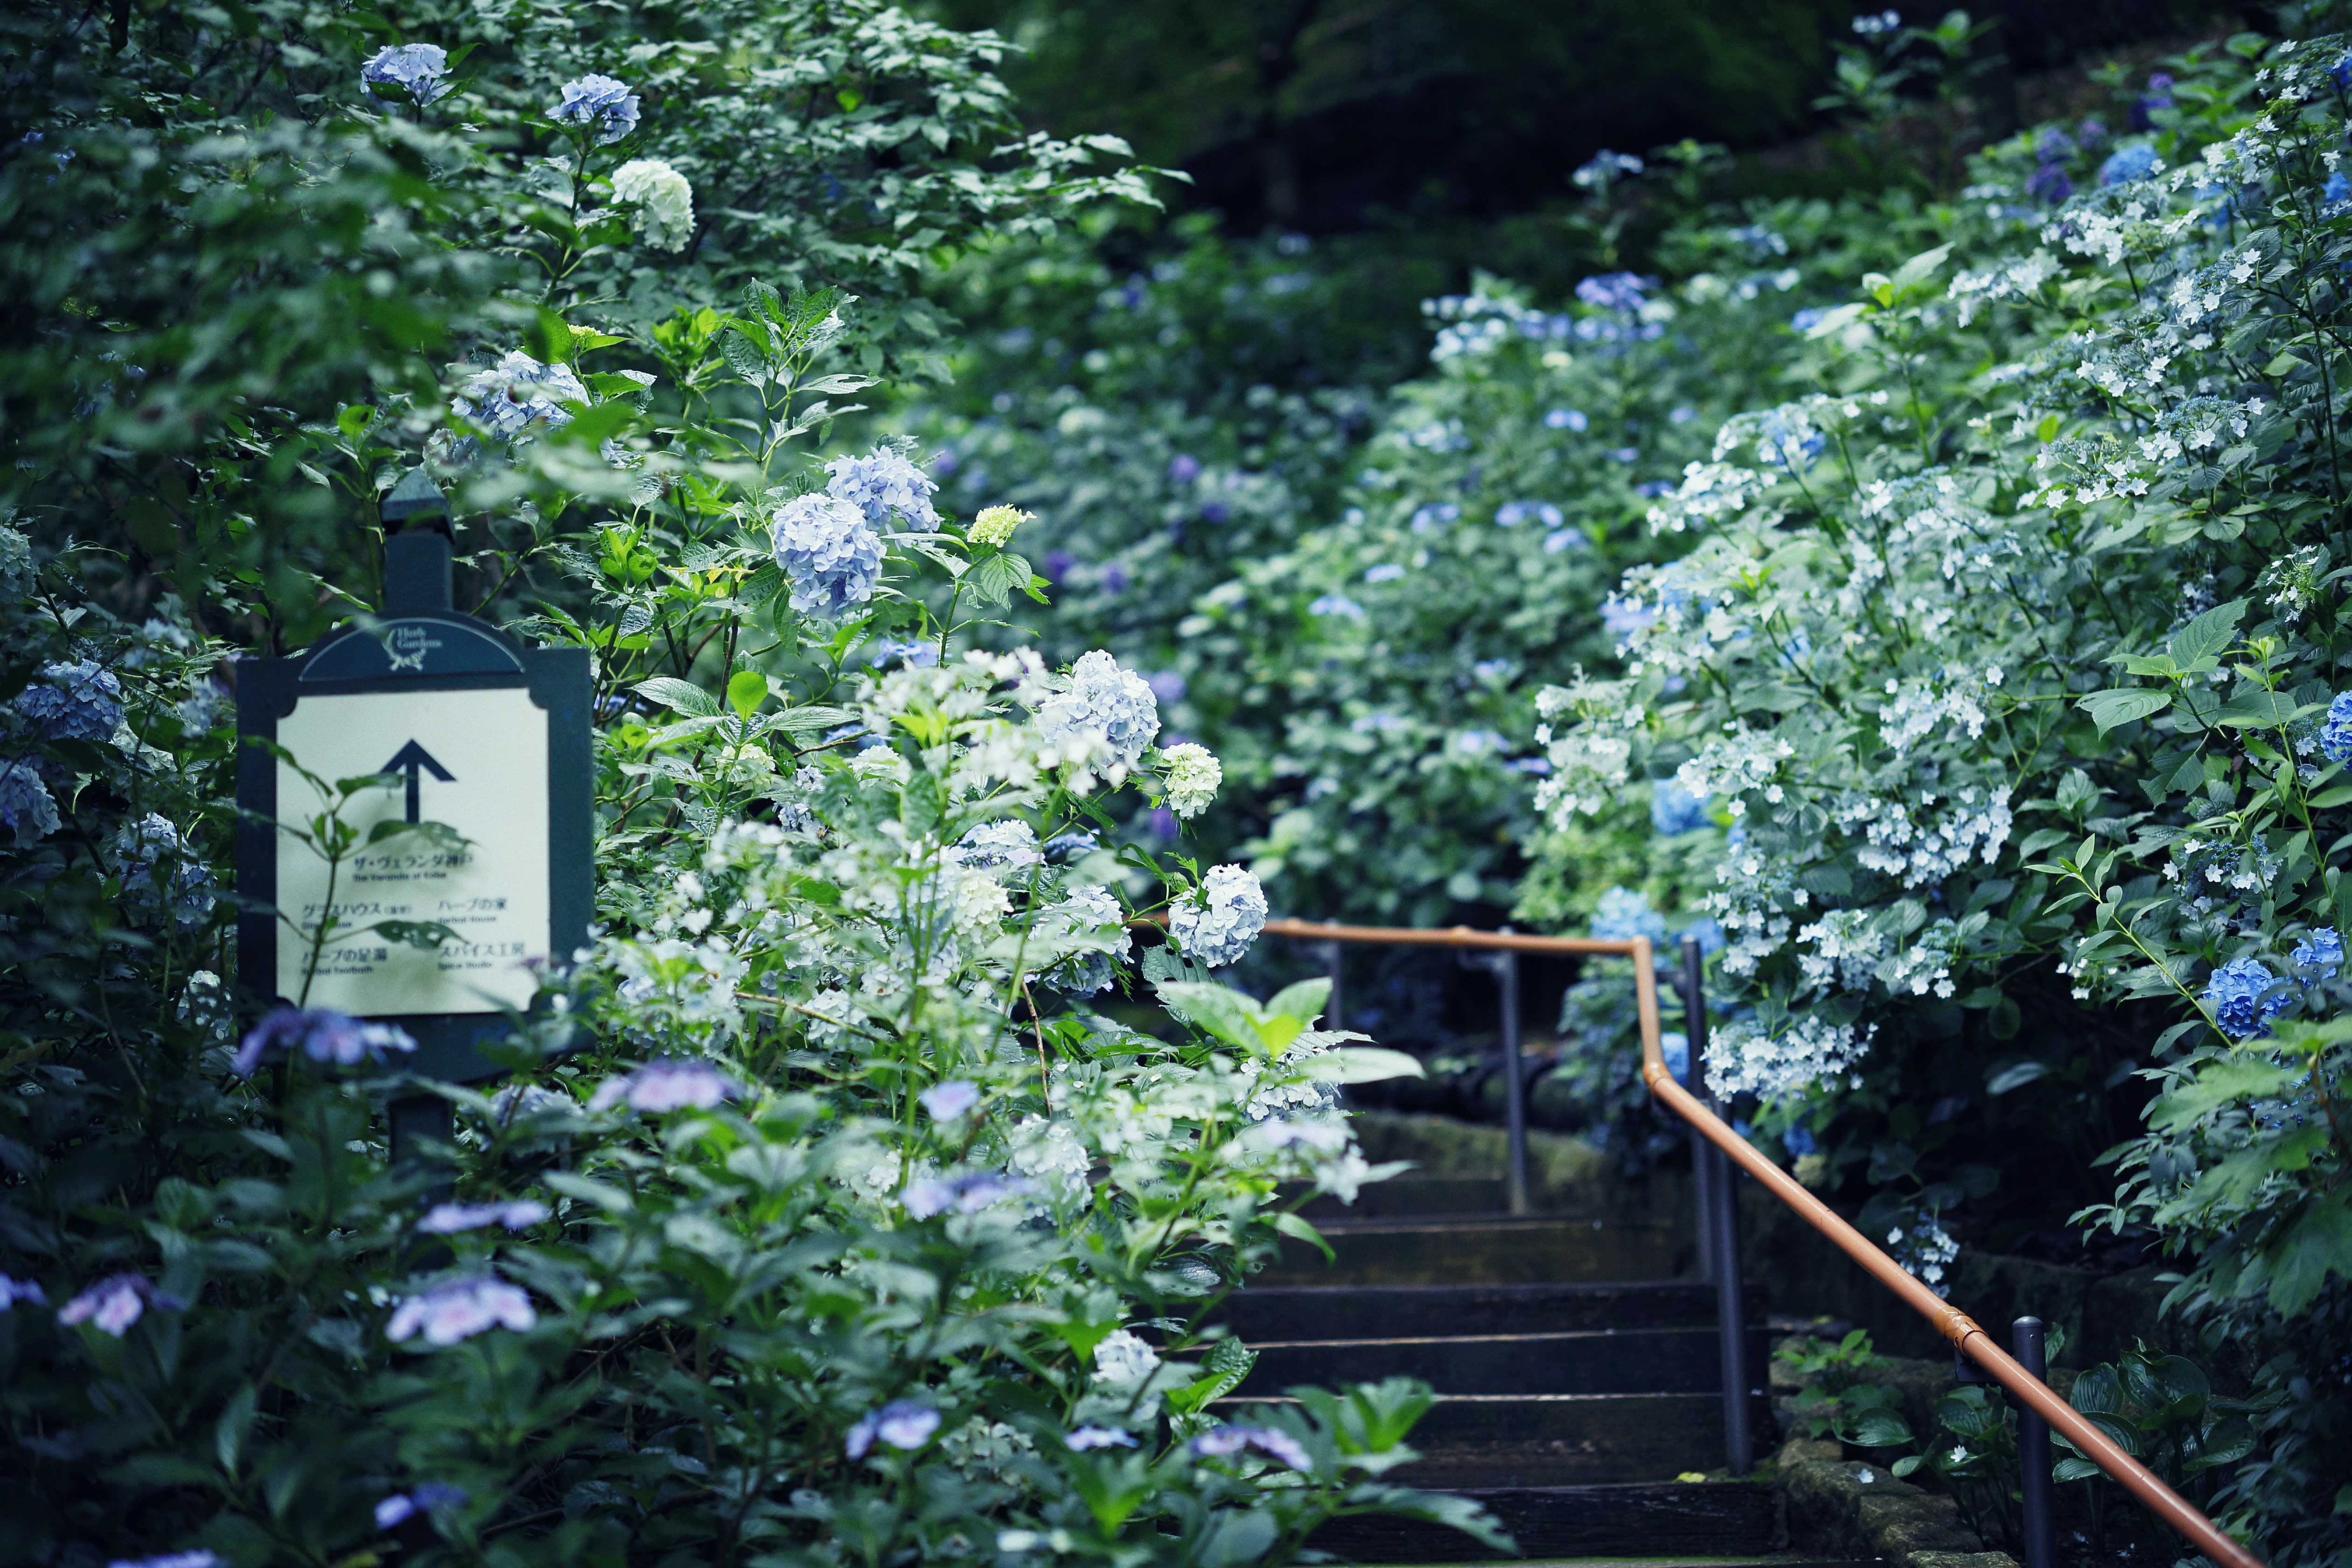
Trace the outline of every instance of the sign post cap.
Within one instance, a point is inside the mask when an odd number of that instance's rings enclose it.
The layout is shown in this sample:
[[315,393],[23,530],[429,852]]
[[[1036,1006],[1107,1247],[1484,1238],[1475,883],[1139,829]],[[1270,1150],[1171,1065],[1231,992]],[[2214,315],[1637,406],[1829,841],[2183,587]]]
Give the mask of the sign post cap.
[[446,525],[450,512],[447,500],[423,466],[410,469],[383,500],[380,510],[380,520],[390,529],[394,525],[405,526],[412,521],[438,517]]

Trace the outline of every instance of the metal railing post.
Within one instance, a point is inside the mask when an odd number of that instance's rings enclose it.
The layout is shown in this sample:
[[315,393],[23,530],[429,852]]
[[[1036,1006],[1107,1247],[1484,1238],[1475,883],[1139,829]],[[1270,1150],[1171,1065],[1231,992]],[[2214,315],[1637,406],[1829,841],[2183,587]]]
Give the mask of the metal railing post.
[[[1336,1032],[1345,1028],[1343,944],[1335,939],[1319,943],[1330,983],[1324,1027]],[[1324,921],[1328,925],[1336,926],[1339,922],[1334,919]]]
[[1507,950],[1494,955],[1500,993],[1502,1048],[1507,1079],[1507,1188],[1508,1211],[1515,1215],[1528,1213],[1531,1208],[1528,1168],[1526,1085],[1521,1037],[1519,954]]
[[[1704,1282],[1715,1279],[1717,1259],[1714,1237],[1716,1216],[1714,1189],[1724,1164],[1695,1124],[1690,1128],[1698,1278]],[[1685,1080],[1692,1093],[1706,1099],[1704,1068],[1700,1051],[1691,1041],[1704,1042],[1703,1026],[1696,1037],[1690,1033],[1689,1019],[1704,1016],[1703,990],[1694,980],[1702,972],[1692,965],[1696,942],[1685,940],[1682,973],[1678,986],[1685,1005],[1686,1049]]]
[[[1698,1184],[1703,1212],[1701,1242],[1717,1290],[1727,1467],[1734,1475],[1745,1475],[1753,1468],[1752,1405],[1738,1241],[1735,1174],[1723,1153],[1710,1146],[1695,1151],[1694,1171],[1706,1170]],[[1704,1094],[1703,1058],[1706,1039],[1703,954],[1696,940],[1685,937],[1682,948],[1685,1025],[1692,1092]]]
[[[2020,1400],[2018,1404],[2020,1419],[2018,1444],[2021,1476],[2023,1568],[2058,1568],[2050,1427],[2045,1418]],[[2037,1379],[2048,1381],[2044,1322],[2035,1316],[2016,1318],[2012,1326],[2012,1352],[2018,1361]]]

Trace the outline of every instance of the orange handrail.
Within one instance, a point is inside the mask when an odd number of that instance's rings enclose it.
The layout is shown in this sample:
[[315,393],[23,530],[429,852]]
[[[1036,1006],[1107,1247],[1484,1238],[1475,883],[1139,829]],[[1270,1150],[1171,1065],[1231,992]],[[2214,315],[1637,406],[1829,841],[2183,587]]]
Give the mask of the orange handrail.
[[1622,940],[1562,938],[1475,931],[1466,927],[1434,929],[1366,927],[1276,918],[1265,922],[1266,933],[1299,939],[1389,945],[1429,945],[1625,956],[1634,960],[1637,1009],[1643,1059],[1643,1077],[1653,1093],[1916,1311],[1928,1319],[1941,1334],[2214,1563],[2229,1568],[2266,1568],[2260,1558],[2231,1538],[2007,1352],[1969,1316],[1936,1295],[1881,1248],[1751,1145],[1673,1077],[1663,1058],[1654,949],[1646,936]]

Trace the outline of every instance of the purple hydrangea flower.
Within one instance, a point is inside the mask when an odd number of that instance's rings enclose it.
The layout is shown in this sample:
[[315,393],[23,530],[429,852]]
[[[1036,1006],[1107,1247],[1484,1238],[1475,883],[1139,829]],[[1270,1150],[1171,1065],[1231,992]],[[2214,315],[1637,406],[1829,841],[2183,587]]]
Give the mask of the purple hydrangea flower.
[[43,1288],[37,1280],[18,1281],[5,1274],[0,1274],[0,1311],[9,1310],[16,1300],[24,1300],[38,1305],[47,1305],[47,1300]]
[[385,1498],[375,1506],[373,1512],[378,1529],[391,1529],[417,1514],[439,1507],[457,1507],[468,1500],[468,1494],[459,1488],[439,1483],[425,1483],[407,1494],[396,1494]]
[[776,511],[773,526],[772,554],[792,583],[791,607],[796,613],[837,619],[851,607],[870,599],[880,577],[883,545],[859,504],[830,495],[812,493],[793,498]]
[[222,1561],[215,1552],[205,1548],[164,1554],[137,1560],[113,1560],[107,1568],[225,1568]]
[[1138,1440],[1129,1433],[1114,1428],[1087,1426],[1073,1430],[1066,1439],[1067,1447],[1076,1452],[1113,1447],[1138,1447]]
[[1171,459],[1168,468],[1168,478],[1171,483],[1181,485],[1192,483],[1200,474],[1202,466],[1196,458],[1189,454],[1180,453]]
[[588,1100],[590,1111],[603,1111],[625,1100],[632,1110],[650,1113],[664,1113],[682,1109],[708,1110],[740,1092],[739,1086],[709,1063],[689,1059],[655,1061],[617,1079],[606,1079]]
[[451,85],[445,79],[448,65],[446,52],[436,45],[414,43],[383,47],[364,63],[362,73],[363,86],[372,89],[394,89],[406,92],[419,108],[428,105],[451,91]]
[[941,1082],[919,1093],[918,1100],[927,1112],[935,1120],[945,1121],[954,1121],[970,1111],[982,1097],[977,1083],[963,1079],[953,1079]]
[[411,1054],[418,1048],[415,1039],[394,1026],[367,1023],[331,1010],[305,1010],[282,1006],[272,1011],[244,1037],[232,1066],[239,1074],[249,1075],[268,1057],[299,1053],[320,1062],[352,1067],[364,1060],[381,1060],[387,1050]]
[[547,1205],[533,1198],[478,1204],[445,1203],[435,1205],[418,1221],[417,1229],[425,1234],[449,1235],[478,1228],[496,1223],[510,1231],[520,1230],[547,1220],[551,1213]]
[[902,1194],[902,1205],[915,1218],[927,1219],[951,1209],[963,1214],[976,1213],[1007,1199],[1034,1191],[1030,1183],[989,1173],[970,1173],[944,1178],[922,1178],[909,1183]]
[[877,1439],[902,1451],[912,1451],[922,1447],[941,1424],[938,1410],[913,1401],[893,1401],[861,1418],[845,1436],[845,1450],[850,1459],[864,1458]]
[[1076,558],[1067,552],[1057,549],[1047,553],[1042,563],[1043,574],[1055,585],[1059,585],[1076,563]]
[[142,1315],[148,1304],[163,1310],[184,1310],[185,1303],[175,1297],[159,1290],[143,1275],[126,1273],[114,1275],[81,1291],[58,1310],[58,1321],[68,1327],[88,1321],[100,1331],[120,1340]]
[[1231,1457],[1254,1447],[1297,1471],[1310,1471],[1313,1462],[1302,1445],[1292,1436],[1269,1426],[1227,1425],[1213,1429],[1192,1439],[1190,1448],[1196,1457]]
[[108,741],[122,722],[121,691],[117,677],[93,661],[83,660],[68,664],[50,664],[15,700],[14,707],[44,740]]
[[407,1298],[396,1308],[387,1326],[387,1338],[401,1343],[421,1332],[428,1343],[440,1347],[454,1344],[499,1325],[524,1332],[536,1326],[536,1314],[526,1291],[489,1273],[442,1281],[420,1295]]
[[936,529],[939,520],[930,497],[938,489],[937,483],[892,447],[879,446],[865,457],[844,456],[827,463],[828,492],[835,499],[859,508],[868,524],[877,529],[887,526],[893,514],[925,530]]
[[563,84],[562,100],[548,112],[556,122],[597,128],[596,141],[601,146],[618,142],[635,129],[639,119],[639,98],[619,80],[604,75],[591,73]]

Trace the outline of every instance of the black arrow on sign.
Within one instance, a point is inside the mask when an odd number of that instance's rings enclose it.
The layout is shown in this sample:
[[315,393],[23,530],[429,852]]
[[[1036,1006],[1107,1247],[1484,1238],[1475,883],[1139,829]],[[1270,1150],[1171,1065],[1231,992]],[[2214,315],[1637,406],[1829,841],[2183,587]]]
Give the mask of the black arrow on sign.
[[412,738],[379,772],[386,773],[405,773],[405,821],[413,825],[420,821],[421,771],[429,771],[437,781],[454,783],[454,776]]

